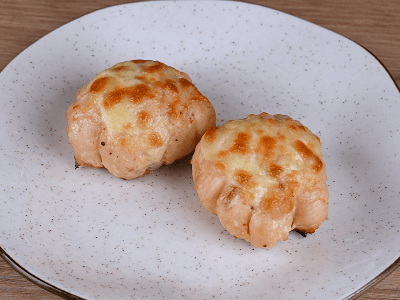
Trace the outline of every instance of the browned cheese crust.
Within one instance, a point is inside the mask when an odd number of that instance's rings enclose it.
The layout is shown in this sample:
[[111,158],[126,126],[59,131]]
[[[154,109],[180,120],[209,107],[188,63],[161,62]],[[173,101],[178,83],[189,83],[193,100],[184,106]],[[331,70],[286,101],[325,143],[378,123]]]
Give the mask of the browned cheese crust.
[[328,209],[328,191],[326,183],[327,178],[319,138],[299,122],[283,115],[271,115],[263,112],[259,115],[250,115],[243,120],[230,121],[219,127],[209,128],[196,148],[192,161],[193,180],[200,200],[206,210],[218,216],[222,224],[231,235],[249,242],[256,247],[273,248],[278,240],[287,240],[289,232],[294,229],[304,233],[312,233],[327,219]]
[[215,126],[215,111],[209,100],[198,91],[188,75],[164,64],[156,61],[135,60],[121,63],[101,72],[97,76],[78,91],[75,102],[70,106],[66,114],[68,120],[67,133],[75,155],[76,165],[88,165],[99,168],[104,167],[115,176],[125,179],[131,179],[152,171],[164,164],[169,164],[192,152],[206,130],[211,126]]

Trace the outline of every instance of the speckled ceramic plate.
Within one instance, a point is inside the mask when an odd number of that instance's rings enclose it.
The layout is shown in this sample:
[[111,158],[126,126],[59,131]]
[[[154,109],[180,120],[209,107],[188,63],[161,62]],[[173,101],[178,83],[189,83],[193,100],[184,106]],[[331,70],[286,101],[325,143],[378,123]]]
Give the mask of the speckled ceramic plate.
[[[155,299],[343,299],[360,290],[397,264],[400,253],[400,184],[399,152],[400,131],[400,93],[387,71],[368,51],[344,37],[289,15],[268,8],[236,2],[146,2],[112,7],[89,14],[66,25],[47,35],[24,51],[0,73],[1,150],[0,243],[3,254],[28,275],[60,293],[90,299],[148,298]],[[65,113],[77,90],[97,73],[118,62],[138,58],[158,60],[188,73],[201,92],[211,100],[217,111],[218,123],[260,112],[287,114],[301,121],[321,137],[327,168],[330,197],[329,219],[314,234],[306,237],[291,232],[288,242],[280,242],[272,250],[256,249],[242,240],[235,239],[224,230],[216,217],[206,212],[199,203],[193,187],[189,157],[144,177],[129,181],[116,178],[103,169],[85,168],[74,169],[73,151],[67,141]]]

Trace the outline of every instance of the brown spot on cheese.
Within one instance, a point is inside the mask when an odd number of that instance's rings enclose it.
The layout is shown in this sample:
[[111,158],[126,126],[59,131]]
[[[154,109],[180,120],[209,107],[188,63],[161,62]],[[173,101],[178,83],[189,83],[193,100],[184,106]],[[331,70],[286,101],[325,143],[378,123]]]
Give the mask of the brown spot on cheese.
[[179,92],[178,88],[175,84],[173,80],[167,79],[164,83],[163,88],[169,91],[169,92],[177,94]]
[[213,143],[216,137],[216,133],[219,128],[220,127],[209,127],[205,133],[204,136],[204,140],[208,143],[210,144]]
[[256,153],[260,154],[263,158],[267,158],[273,155],[274,151],[276,147],[277,142],[276,138],[268,136],[262,136],[258,142],[256,148]]
[[149,145],[154,148],[159,147],[163,145],[163,142],[161,136],[156,132],[152,132],[154,133],[149,134],[148,139]]
[[318,173],[323,167],[323,163],[321,159],[319,157],[315,156],[315,162],[312,167],[312,170],[316,173]]
[[124,94],[124,89],[118,88],[118,87],[116,88],[107,94],[105,95],[103,105],[105,109],[109,109],[120,102],[121,102]]
[[188,100],[198,100],[203,101],[207,99],[199,92],[197,88],[193,86],[193,90],[192,90],[190,99]]
[[136,59],[138,60],[132,60],[133,63],[138,64],[145,62],[147,60]]
[[314,156],[314,154],[302,141],[298,140],[296,142],[295,140],[293,147],[294,145],[295,150],[304,158],[309,158]]
[[301,125],[299,125],[298,128],[303,131],[306,132],[307,130],[307,128],[305,126]]
[[236,170],[234,174],[234,179],[239,183],[243,185],[248,185],[252,183],[253,181],[253,175],[248,172],[244,170]]
[[124,65],[123,65],[116,67],[112,70],[117,71],[122,71],[128,69],[128,66]]
[[149,73],[153,73],[158,72],[162,70],[164,66],[165,65],[160,62],[156,62],[158,61],[154,62],[153,63],[153,64],[149,66],[145,66],[143,69],[143,72]]
[[144,111],[140,111],[138,114],[138,123],[143,127],[144,127],[148,126],[149,122],[150,122],[152,117],[151,116],[148,112]]
[[100,77],[93,82],[90,87],[89,92],[96,93],[100,92],[105,90],[106,86],[107,86],[111,79],[110,77]]
[[300,124],[301,125],[294,124],[292,124],[288,127],[291,129],[296,131],[299,130],[303,131],[307,131],[306,127]]
[[193,84],[188,80],[184,78],[179,78],[179,80],[178,80],[182,88],[188,88],[193,86]]
[[230,151],[234,153],[245,154],[249,150],[249,146],[248,144],[250,139],[250,135],[244,132],[240,132],[237,136],[233,143],[232,147],[227,151]]
[[278,176],[283,172],[284,168],[276,164],[272,163],[269,166],[268,171],[269,175],[274,178],[280,177]]
[[282,134],[278,133],[277,139],[281,141],[284,141],[286,138],[286,136]]
[[250,139],[250,135],[244,132],[239,132],[231,147],[227,150],[223,151],[220,151],[218,155],[220,158],[224,158],[230,154],[241,154],[243,155],[247,153],[249,149],[249,145],[248,144]]
[[115,105],[121,102],[124,98],[128,99],[131,103],[137,104],[143,101],[144,99],[153,97],[152,96],[151,90],[147,85],[143,84],[138,85],[125,87],[117,87],[106,95],[104,98],[104,102],[103,104],[106,109],[110,109]]
[[266,118],[266,123],[267,123],[271,126],[275,126],[277,122],[276,123],[276,119],[272,118],[268,118],[267,120]]
[[151,90],[150,87],[144,84],[140,84],[132,87],[127,88],[126,93],[129,99],[129,101],[135,104],[137,104],[141,102],[146,98],[151,98],[152,96]]
[[144,76],[140,75],[136,76],[135,75],[135,79],[139,80],[143,82],[147,80],[148,79]]
[[323,167],[323,163],[321,159],[313,153],[313,151],[308,148],[302,141],[298,140],[296,141],[295,141],[293,145],[296,151],[300,154],[303,159],[312,159],[313,163],[312,167],[313,172],[318,173]]

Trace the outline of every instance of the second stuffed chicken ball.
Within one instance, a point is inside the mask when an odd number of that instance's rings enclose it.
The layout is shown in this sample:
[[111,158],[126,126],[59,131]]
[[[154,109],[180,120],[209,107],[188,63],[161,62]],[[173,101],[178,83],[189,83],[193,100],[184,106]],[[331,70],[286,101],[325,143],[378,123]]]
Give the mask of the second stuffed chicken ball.
[[326,183],[327,177],[323,160],[320,139],[298,121],[283,115],[272,115],[262,113],[258,115],[250,115],[245,119],[229,121],[218,127],[209,128],[196,148],[192,161],[193,178],[199,199],[206,210],[218,216],[225,229],[233,236],[248,241],[256,247],[272,248],[280,240],[287,240],[290,230],[296,230],[304,233],[313,233],[328,217],[328,191]]

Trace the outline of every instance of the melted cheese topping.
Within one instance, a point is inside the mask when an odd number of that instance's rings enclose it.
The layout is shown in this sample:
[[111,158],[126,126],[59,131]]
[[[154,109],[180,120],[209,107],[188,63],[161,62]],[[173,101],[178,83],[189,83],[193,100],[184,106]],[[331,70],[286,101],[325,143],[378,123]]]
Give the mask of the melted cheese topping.
[[226,175],[229,186],[239,187],[243,193],[246,203],[251,206],[259,206],[263,210],[271,210],[278,209],[282,213],[286,213],[292,210],[296,202],[292,200],[300,186],[299,182],[307,184],[311,187],[324,178],[325,174],[321,148],[319,138],[299,122],[294,120],[287,116],[263,114],[257,115],[251,115],[242,120],[230,121],[219,127],[212,127],[207,130],[200,145],[205,159],[213,162],[216,168]]
[[147,164],[160,161],[168,144],[169,135],[168,126],[179,126],[184,124],[183,113],[187,109],[189,100],[209,101],[195,88],[188,75],[162,63],[154,61],[135,60],[118,64],[98,74],[89,84],[89,91],[95,104],[100,108],[102,121],[110,137],[121,147],[129,153],[140,150],[145,154],[139,163],[139,168]]

